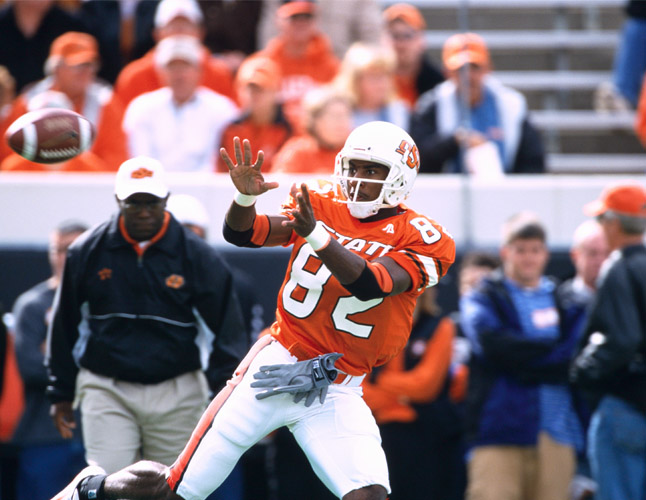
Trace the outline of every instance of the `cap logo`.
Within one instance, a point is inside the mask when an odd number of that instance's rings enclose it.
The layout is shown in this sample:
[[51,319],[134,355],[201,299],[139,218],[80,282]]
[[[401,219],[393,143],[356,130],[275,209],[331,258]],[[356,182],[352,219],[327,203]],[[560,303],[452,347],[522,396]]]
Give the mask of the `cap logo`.
[[153,177],[153,171],[150,170],[143,167],[141,167],[136,170],[134,170],[131,174],[131,178],[137,179],[141,179],[147,177]]

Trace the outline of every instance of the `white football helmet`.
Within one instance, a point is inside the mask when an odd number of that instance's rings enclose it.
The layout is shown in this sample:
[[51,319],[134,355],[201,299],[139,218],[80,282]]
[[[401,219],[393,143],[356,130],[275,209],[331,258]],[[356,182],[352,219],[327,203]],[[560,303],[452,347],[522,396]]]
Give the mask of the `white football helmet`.
[[[419,169],[419,152],[414,142],[408,133],[394,124],[381,121],[373,121],[357,127],[348,137],[343,148],[336,156],[334,178],[345,198],[337,200],[348,204],[348,208],[352,216],[361,219],[374,215],[382,208],[397,206],[406,199],[410,192]],[[367,179],[361,179],[349,176],[350,160],[362,160],[378,163],[389,168],[388,177],[382,181]],[[371,201],[357,201],[358,187],[363,182],[381,183],[383,187],[378,197]]]

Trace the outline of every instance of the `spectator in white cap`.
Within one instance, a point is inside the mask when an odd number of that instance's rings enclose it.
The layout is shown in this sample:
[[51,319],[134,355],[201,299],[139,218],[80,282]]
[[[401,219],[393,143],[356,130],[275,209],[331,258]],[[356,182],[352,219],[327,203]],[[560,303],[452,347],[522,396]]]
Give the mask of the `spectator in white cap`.
[[200,85],[201,67],[199,62],[200,46],[196,38],[185,35],[176,35],[162,40],[155,49],[154,60],[167,86],[154,91],[143,94],[133,100],[127,107],[122,125],[127,138],[128,149],[131,156],[146,155],[163,161],[168,171],[193,172],[214,171],[224,128],[238,116],[238,108],[232,100]]
[[185,227],[191,230],[201,238],[206,239],[209,222],[209,217],[205,207],[201,201],[195,197],[187,194],[178,194],[170,196],[168,200],[167,207],[168,211]]
[[131,238],[136,241],[150,241],[161,229],[165,222],[165,207],[169,194],[169,190],[165,182],[163,165],[158,161],[147,157],[141,156],[130,159],[123,163],[117,172],[115,186],[115,195],[122,212],[124,229]]
[[[214,91],[236,100],[232,72],[226,63],[211,55],[209,50],[202,44],[205,34],[202,11],[195,0],[163,0],[157,4],[147,1],[139,4],[143,9],[156,5],[154,24],[151,28],[154,40],[157,45],[165,38],[178,35],[193,36],[199,43],[199,47],[196,52],[201,70],[200,84]],[[134,98],[143,93],[155,90],[165,85],[155,62],[155,48],[151,48],[141,57],[126,65],[119,75],[114,87],[115,93],[126,107]]]
[[[219,392],[248,349],[249,341],[231,271],[215,250],[178,222],[165,208],[169,193],[162,164],[153,158],[140,156],[123,162],[116,175],[115,194],[119,209],[111,218],[88,231],[69,248],[48,334],[47,361],[50,384],[47,391],[52,403],[51,415],[62,438],[71,438],[75,424],[72,402],[77,401],[81,411],[83,437],[87,461],[108,471],[115,471],[140,459],[158,461],[170,465],[182,450],[206,405],[210,391]],[[197,337],[210,339],[207,352],[201,352]]]

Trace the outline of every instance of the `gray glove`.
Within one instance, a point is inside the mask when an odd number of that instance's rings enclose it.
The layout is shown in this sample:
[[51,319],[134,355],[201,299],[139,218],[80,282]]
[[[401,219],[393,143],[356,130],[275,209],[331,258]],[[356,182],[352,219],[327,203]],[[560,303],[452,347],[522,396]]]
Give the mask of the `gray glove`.
[[251,383],[251,387],[267,389],[256,394],[256,398],[260,400],[283,393],[294,394],[294,402],[298,403],[305,397],[305,406],[308,407],[313,403],[317,396],[322,405],[326,397],[329,385],[333,383],[339,373],[334,366],[336,360],[343,356],[339,353],[328,353],[311,359],[290,364],[283,364],[263,366],[254,375],[255,381]]

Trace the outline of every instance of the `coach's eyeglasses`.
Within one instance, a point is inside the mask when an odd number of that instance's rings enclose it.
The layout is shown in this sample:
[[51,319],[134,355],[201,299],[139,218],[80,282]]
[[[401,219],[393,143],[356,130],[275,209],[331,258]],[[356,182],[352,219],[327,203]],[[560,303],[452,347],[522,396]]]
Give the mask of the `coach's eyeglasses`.
[[158,199],[150,201],[131,200],[127,201],[121,201],[121,206],[127,211],[131,213],[138,213],[144,210],[152,211],[156,211],[163,207],[166,200],[165,198],[158,198]]

